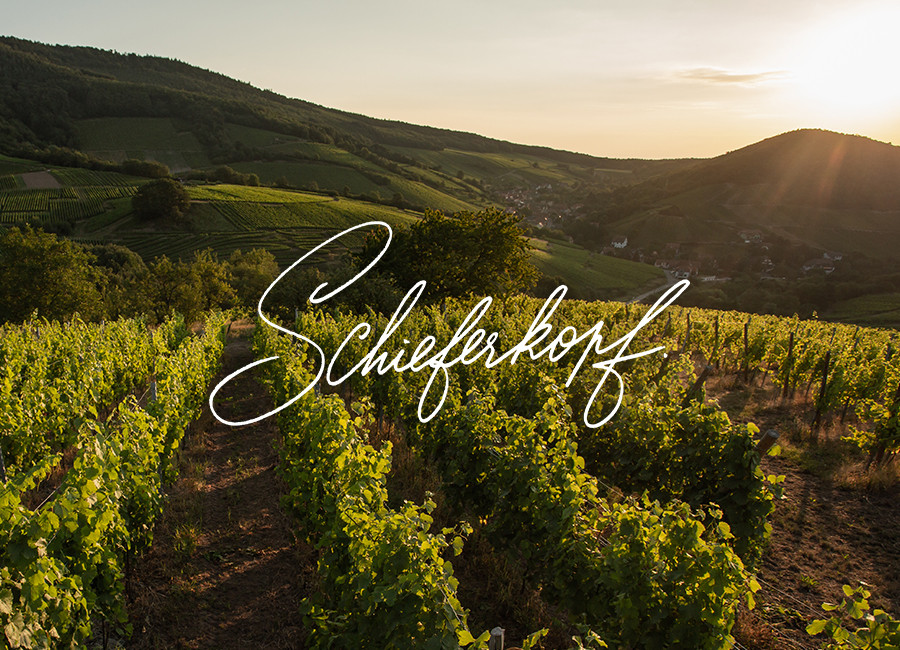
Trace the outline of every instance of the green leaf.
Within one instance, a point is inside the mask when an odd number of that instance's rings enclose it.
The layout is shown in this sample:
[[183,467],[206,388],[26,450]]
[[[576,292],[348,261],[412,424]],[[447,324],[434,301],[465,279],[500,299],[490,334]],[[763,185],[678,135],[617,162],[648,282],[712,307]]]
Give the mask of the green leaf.
[[474,642],[475,640],[474,636],[466,629],[462,629],[457,632],[458,641],[460,646],[464,647]]
[[812,635],[816,635],[822,632],[828,624],[828,620],[823,620],[815,620],[806,627],[807,634]]

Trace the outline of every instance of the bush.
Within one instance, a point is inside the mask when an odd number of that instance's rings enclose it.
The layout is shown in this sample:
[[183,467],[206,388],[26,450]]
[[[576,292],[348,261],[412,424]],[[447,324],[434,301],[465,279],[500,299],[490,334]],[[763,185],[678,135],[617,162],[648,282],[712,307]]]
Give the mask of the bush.
[[132,206],[139,218],[148,220],[165,219],[178,219],[182,217],[190,205],[190,198],[187,192],[180,183],[168,178],[163,178],[149,183],[140,188],[132,199]]

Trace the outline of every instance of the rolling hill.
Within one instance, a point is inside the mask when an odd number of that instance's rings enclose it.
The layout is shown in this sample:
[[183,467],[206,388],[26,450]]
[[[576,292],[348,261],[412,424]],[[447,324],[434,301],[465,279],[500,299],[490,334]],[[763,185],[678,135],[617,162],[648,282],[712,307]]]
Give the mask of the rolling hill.
[[536,183],[586,184],[593,187],[637,181],[680,163],[676,161],[617,160],[512,143],[472,134],[367,117],[292,99],[177,61],[149,56],[125,55],[93,48],[42,44],[9,37],[0,37],[0,149],[7,154],[26,154],[29,147],[65,146],[86,152],[97,158],[119,162],[127,157],[158,160],[177,172],[229,163],[258,174],[263,181],[285,179],[291,185],[340,191],[346,188],[370,198],[391,198],[397,193],[416,206],[453,210],[491,204],[493,185],[527,187]]
[[[125,55],[86,47],[53,46],[0,36],[0,151],[8,154],[0,181],[0,222],[10,224],[30,222],[58,228],[85,242],[108,241],[127,245],[146,257],[164,254],[180,258],[206,246],[223,255],[237,248],[268,247],[283,265],[325,234],[372,217],[393,223],[407,223],[426,207],[451,212],[504,204],[503,193],[552,186],[568,192],[578,187],[601,189],[639,181],[684,162],[609,159],[506,142],[472,134],[371,118],[288,98],[181,62],[152,56]],[[202,182],[193,188],[189,228],[140,224],[130,215],[129,198],[143,180],[112,174],[126,159],[158,161],[182,179]],[[658,270],[613,259],[601,265],[610,272],[606,275],[571,261],[588,254],[576,246],[534,253],[540,264],[585,297],[614,290],[627,292],[663,275]],[[207,196],[221,190],[201,183],[225,167],[258,183],[283,189],[225,188],[233,196]],[[34,160],[49,164],[50,185],[38,191],[24,183],[22,173],[45,168]],[[65,171],[59,162],[91,168]]]
[[[42,44],[0,36],[0,150],[37,169],[67,156],[82,167],[104,168],[132,159],[158,161],[182,179],[209,182],[227,165],[224,183],[232,174],[264,185],[307,194],[315,199],[219,201],[195,197],[192,231],[151,232],[133,223],[123,188],[139,181],[119,180],[104,189],[94,186],[47,188],[42,195],[5,197],[0,220],[11,224],[39,216],[42,222],[69,221],[77,238],[114,240],[136,248],[143,255],[182,255],[207,245],[221,252],[266,241],[283,263],[294,253],[304,228],[332,228],[369,212],[410,220],[427,207],[448,212],[494,206],[517,209],[534,227],[533,236],[556,244],[538,247],[535,258],[548,277],[562,277],[586,297],[616,286],[633,288],[663,272],[643,266],[616,267],[612,256],[592,257],[586,250],[604,250],[616,236],[628,237],[628,247],[613,254],[691,275],[803,281],[812,258],[828,273],[833,267],[822,255],[854,255],[877,261],[876,274],[890,273],[900,234],[900,148],[865,138],[816,130],[785,133],[711,159],[654,161],[604,158],[502,141],[474,134],[371,118],[288,98],[179,61],[150,56],[126,55],[93,48]],[[841,280],[865,292],[884,294],[900,290],[894,279],[867,286],[871,267],[855,263],[853,274]],[[0,191],[23,191],[21,176],[10,170],[0,182]],[[806,311],[834,300],[801,298]],[[722,305],[741,306],[737,290]]]
[[855,252],[886,259],[895,255],[900,231],[900,147],[862,137],[819,130],[800,130],[782,134],[715,158],[612,192],[589,216],[611,232],[628,236],[633,245],[653,249],[674,241],[706,248],[743,246],[747,231],[758,231],[762,239],[777,239],[815,251]]

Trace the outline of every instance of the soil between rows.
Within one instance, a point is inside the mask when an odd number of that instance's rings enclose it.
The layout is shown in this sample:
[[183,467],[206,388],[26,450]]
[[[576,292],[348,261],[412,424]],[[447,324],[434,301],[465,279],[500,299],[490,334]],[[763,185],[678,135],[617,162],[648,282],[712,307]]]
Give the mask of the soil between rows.
[[[278,431],[273,417],[245,427],[228,427],[212,417],[207,408],[185,439],[180,477],[171,490],[166,512],[156,531],[153,547],[137,566],[130,617],[135,629],[129,648],[303,648],[305,635],[298,606],[312,587],[316,570],[314,550],[294,539],[289,520],[278,504],[284,488],[276,473]],[[269,411],[273,406],[264,386],[248,372],[225,385],[216,399],[223,416],[236,421]],[[212,385],[252,360],[251,345],[246,338],[253,326],[242,321],[233,325],[223,356],[222,369]]]

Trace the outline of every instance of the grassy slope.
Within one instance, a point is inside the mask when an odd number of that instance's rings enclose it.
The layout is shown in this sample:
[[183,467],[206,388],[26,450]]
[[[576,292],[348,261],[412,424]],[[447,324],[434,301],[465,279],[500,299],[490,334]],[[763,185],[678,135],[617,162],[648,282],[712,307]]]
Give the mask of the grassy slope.
[[76,130],[81,149],[98,158],[121,162],[128,158],[155,160],[167,165],[174,171],[181,171],[192,168],[209,166],[209,162],[203,147],[194,134],[177,128],[175,122],[169,118],[107,117],[76,121]]
[[542,273],[550,277],[560,276],[570,289],[569,297],[589,299],[609,299],[612,295],[619,296],[655,281],[660,281],[665,277],[663,272],[653,266],[593,253],[575,245],[555,241],[549,242],[537,239],[532,239],[534,263]]
[[[338,199],[313,193],[229,185],[202,185],[188,187],[193,202],[189,215],[190,225],[172,224],[148,224],[140,222],[127,210],[114,220],[105,220],[99,228],[94,228],[102,217],[86,222],[77,232],[85,239],[122,243],[148,259],[163,254],[172,257],[189,257],[194,251],[209,247],[222,257],[237,249],[267,248],[282,265],[292,262],[303,252],[349,226],[372,220],[382,220],[394,226],[409,223],[415,219],[414,215],[398,209],[345,198]],[[359,245],[360,235],[348,239],[348,245]]]
[[821,316],[826,319],[844,322],[857,323],[873,327],[900,328],[900,294],[881,294],[864,296],[844,301],[835,305],[826,313]]
[[[449,212],[475,209],[488,203],[467,185],[412,167],[408,168],[419,180],[404,178],[336,146],[304,141],[296,137],[262,129],[227,123],[224,130],[234,142],[260,149],[270,155],[285,159],[234,162],[229,165],[241,173],[256,173],[264,184],[284,179],[294,187],[310,187],[341,192],[346,188],[353,194],[391,198],[398,193],[409,203]],[[197,138],[190,132],[177,130],[174,120],[167,118],[96,118],[77,122],[79,140],[83,149],[99,158],[120,162],[129,157],[158,160],[176,171],[212,167]],[[442,182],[450,193],[429,186]],[[458,198],[469,195],[469,201]],[[384,178],[388,183],[375,182]]]
[[[392,207],[358,200],[290,190],[220,184],[187,186],[192,202],[187,224],[158,223],[148,224],[137,220],[131,211],[130,198],[120,194],[132,192],[146,180],[115,173],[52,167],[51,172],[63,187],[54,196],[67,192],[78,198],[66,201],[84,201],[85,206],[97,208],[93,212],[86,210],[75,220],[75,238],[83,242],[124,244],[148,259],[163,254],[173,258],[190,257],[194,251],[209,247],[221,255],[229,255],[234,249],[268,248],[282,265],[293,262],[302,252],[322,242],[336,232],[366,221],[381,220],[395,227],[413,222],[417,218],[415,214]],[[570,244],[533,240],[535,261],[540,270],[551,277],[560,276],[570,288],[572,297],[599,298],[630,291],[661,277],[660,271],[646,265],[595,255]],[[31,163],[1,158],[0,171],[21,172],[36,169]],[[52,220],[46,209],[42,212],[17,213],[29,220]],[[32,194],[24,190],[0,190],[0,206],[6,196]],[[109,199],[88,201],[90,196],[101,196],[110,192]],[[360,244],[360,236],[348,240],[350,246]]]
[[43,169],[43,165],[29,160],[0,155],[0,176],[12,174],[16,174]]

